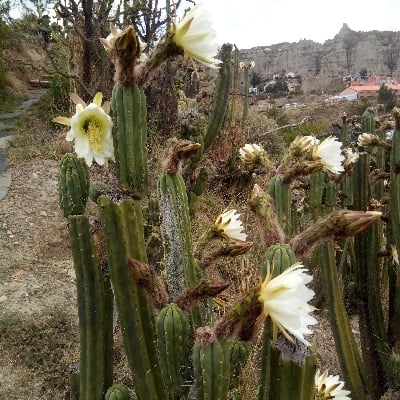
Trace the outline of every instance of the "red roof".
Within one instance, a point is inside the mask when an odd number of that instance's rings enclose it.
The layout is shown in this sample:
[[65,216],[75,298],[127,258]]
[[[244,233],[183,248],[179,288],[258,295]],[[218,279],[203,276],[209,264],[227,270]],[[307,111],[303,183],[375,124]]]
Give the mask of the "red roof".
[[[363,91],[377,91],[380,89],[381,85],[358,85],[356,86],[349,86],[348,89],[351,89],[358,92]],[[384,85],[387,87],[394,90],[400,90],[400,85],[386,84],[388,85]]]

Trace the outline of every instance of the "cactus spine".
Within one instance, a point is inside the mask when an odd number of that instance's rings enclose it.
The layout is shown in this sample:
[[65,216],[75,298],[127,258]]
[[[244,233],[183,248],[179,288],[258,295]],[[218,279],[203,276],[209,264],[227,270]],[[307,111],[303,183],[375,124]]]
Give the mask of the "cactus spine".
[[124,340],[125,349],[135,384],[135,390],[139,400],[164,400],[169,398],[161,374],[156,346],[154,314],[144,289],[138,285],[128,268],[127,263],[128,257],[146,264],[146,258],[141,207],[139,202],[129,199],[123,200],[118,204],[113,203],[103,195],[99,200],[100,215],[104,233],[111,279],[113,287]]
[[142,196],[147,188],[147,154],[146,150],[147,136],[147,117],[146,98],[143,89],[136,85],[131,86],[126,88],[116,85],[113,90],[112,99],[112,109],[115,114],[114,147],[118,177],[121,189],[131,192],[138,196]]
[[80,331],[80,370],[79,377],[80,383],[79,400],[97,400],[103,397],[107,389],[112,383],[113,334],[112,329],[112,291],[108,277],[103,274],[97,261],[94,243],[87,217],[83,216],[70,216],[69,219],[71,248],[75,267]]
[[60,165],[59,188],[59,204],[65,218],[71,215],[76,215],[83,214],[87,202],[89,191],[89,173],[88,168],[84,161],[79,160],[75,153],[67,153],[62,157]]

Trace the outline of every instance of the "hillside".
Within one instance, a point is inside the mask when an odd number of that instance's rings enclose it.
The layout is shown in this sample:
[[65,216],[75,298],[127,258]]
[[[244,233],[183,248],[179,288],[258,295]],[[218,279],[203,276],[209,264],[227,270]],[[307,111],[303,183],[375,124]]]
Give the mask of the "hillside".
[[269,46],[262,46],[240,50],[240,58],[244,60],[255,60],[255,73],[265,78],[284,71],[298,74],[304,77],[313,77],[317,79],[332,79],[354,74],[364,68],[370,73],[381,75],[391,75],[396,76],[400,75],[400,65],[398,58],[400,51],[399,42],[400,32],[378,31],[361,32],[352,30],[346,23],[332,39],[326,41],[322,44],[309,40],[301,40],[296,43],[281,43]]

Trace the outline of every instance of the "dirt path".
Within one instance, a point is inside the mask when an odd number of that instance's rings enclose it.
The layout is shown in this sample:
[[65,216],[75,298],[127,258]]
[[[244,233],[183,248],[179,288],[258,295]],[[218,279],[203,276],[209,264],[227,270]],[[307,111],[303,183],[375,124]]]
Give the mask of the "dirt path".
[[78,345],[76,304],[74,274],[69,247],[66,222],[58,209],[58,161],[34,159],[12,167],[8,169],[12,177],[8,192],[0,202],[0,400],[17,400],[62,399],[67,398],[69,365],[75,360]]

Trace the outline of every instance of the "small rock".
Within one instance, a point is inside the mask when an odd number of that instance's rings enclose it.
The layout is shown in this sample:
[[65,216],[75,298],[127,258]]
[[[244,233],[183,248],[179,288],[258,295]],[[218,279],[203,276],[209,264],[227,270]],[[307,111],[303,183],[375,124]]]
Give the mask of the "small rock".
[[8,235],[12,235],[12,231],[11,230],[7,230],[6,234]]
[[31,222],[30,224],[29,222],[29,227],[31,228],[35,228],[36,226],[36,224]]
[[45,212],[47,211],[41,211],[40,214],[40,216],[44,216],[45,217],[49,215]]
[[13,234],[9,234],[9,238],[11,239],[15,237],[14,236]]
[[32,178],[34,179],[38,179],[39,175],[36,173],[32,173]]
[[1,296],[0,297],[0,302],[3,302],[7,300],[7,296],[5,295]]

